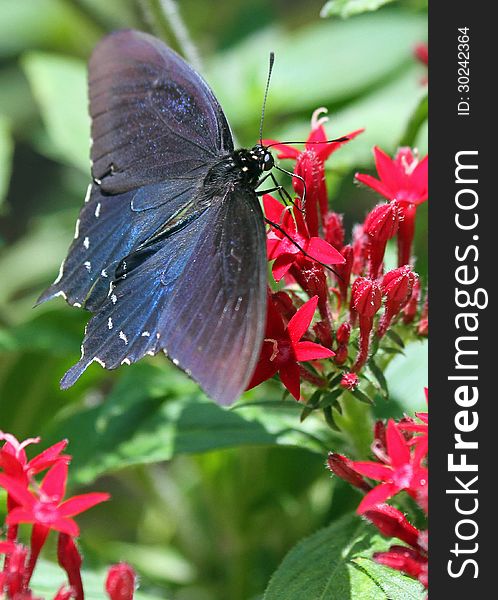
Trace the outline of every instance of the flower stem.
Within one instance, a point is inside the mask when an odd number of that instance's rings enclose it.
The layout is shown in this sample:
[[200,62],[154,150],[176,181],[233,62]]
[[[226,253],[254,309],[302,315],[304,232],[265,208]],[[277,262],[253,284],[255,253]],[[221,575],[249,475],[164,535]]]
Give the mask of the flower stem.
[[180,14],[176,0],[159,0],[159,4],[163,15],[170,27],[183,54],[189,63],[198,71],[202,71],[202,62],[198,51]]

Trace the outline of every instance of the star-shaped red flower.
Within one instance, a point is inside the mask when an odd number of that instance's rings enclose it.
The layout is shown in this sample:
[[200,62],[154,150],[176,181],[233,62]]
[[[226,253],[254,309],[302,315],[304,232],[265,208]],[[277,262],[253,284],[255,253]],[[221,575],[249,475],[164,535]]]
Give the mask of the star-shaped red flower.
[[427,155],[420,161],[411,148],[405,147],[399,149],[394,160],[379,148],[375,147],[374,152],[376,167],[379,179],[370,175],[357,173],[355,176],[357,180],[370,187],[389,200],[398,200],[401,204],[405,203],[418,205],[426,201],[428,197],[428,159]]
[[356,511],[361,514],[391,497],[403,490],[407,491],[411,496],[418,500],[421,494],[425,494],[428,482],[428,470],[420,465],[422,457],[418,451],[411,452],[410,446],[392,419],[388,422],[386,434],[387,457],[390,464],[383,464],[375,462],[353,462],[351,466],[357,472],[369,478],[383,482],[367,493]]
[[254,387],[278,373],[284,385],[296,399],[300,400],[300,373],[299,362],[328,358],[334,356],[334,352],[320,345],[310,341],[300,341],[307,331],[310,325],[318,303],[318,297],[314,296],[303,305],[294,315],[285,327],[282,317],[269,296],[265,338],[258,364],[247,389]]
[[18,506],[10,511],[6,519],[7,524],[31,523],[35,525],[65,533],[74,537],[79,536],[79,529],[72,517],[110,498],[108,493],[91,493],[75,496],[64,501],[65,492],[68,470],[68,465],[64,462],[58,462],[48,471],[41,483],[37,495],[30,492],[24,485],[14,478],[0,474],[0,486],[6,489],[9,494],[16,501]]

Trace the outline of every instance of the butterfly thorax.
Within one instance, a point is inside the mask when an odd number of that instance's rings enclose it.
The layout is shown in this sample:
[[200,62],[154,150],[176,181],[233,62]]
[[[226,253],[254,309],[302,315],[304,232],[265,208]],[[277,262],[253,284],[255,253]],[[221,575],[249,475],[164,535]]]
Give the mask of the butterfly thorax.
[[226,185],[227,181],[253,189],[256,188],[264,171],[269,171],[274,166],[273,158],[270,152],[264,147],[260,145],[256,145],[251,149],[242,149],[236,150],[215,164],[209,171],[205,179],[205,183]]

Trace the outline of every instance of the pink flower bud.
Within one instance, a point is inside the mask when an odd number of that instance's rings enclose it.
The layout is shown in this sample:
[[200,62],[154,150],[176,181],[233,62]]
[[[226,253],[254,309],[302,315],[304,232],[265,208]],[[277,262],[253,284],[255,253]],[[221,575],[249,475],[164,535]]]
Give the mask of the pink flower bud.
[[133,600],[136,582],[136,576],[134,571],[131,566],[125,563],[120,563],[110,567],[108,573],[105,585],[105,588],[111,600]]
[[413,287],[411,295],[408,301],[405,305],[403,309],[403,322],[406,324],[412,323],[417,313],[421,292],[421,288],[420,281],[417,277],[413,283]]
[[366,492],[370,491],[371,487],[362,476],[357,473],[352,467],[352,462],[345,456],[335,453],[329,453],[327,461],[327,464],[330,470],[336,475],[345,481],[358,488]]
[[355,389],[357,386],[359,382],[359,377],[354,373],[345,373],[342,378],[340,382],[340,386],[346,389],[351,391]]

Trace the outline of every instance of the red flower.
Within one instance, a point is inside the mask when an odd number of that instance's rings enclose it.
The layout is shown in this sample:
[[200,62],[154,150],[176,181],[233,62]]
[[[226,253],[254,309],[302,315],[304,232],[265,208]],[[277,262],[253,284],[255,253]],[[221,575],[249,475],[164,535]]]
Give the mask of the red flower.
[[[338,264],[343,263],[344,259],[340,252],[324,240],[318,237],[309,235],[308,228],[299,208],[292,207],[292,212],[284,207],[279,201],[267,194],[263,198],[264,207],[267,218],[277,224],[286,234],[273,227],[268,231],[267,244],[268,260],[275,260],[272,269],[275,280],[279,282],[295,263],[299,269],[305,261],[313,260],[326,264]],[[294,240],[306,253],[308,257],[290,240]]]
[[134,571],[131,566],[125,563],[120,563],[110,567],[108,573],[105,585],[106,590],[111,600],[133,600],[136,583],[136,576]]
[[389,200],[397,200],[401,205],[403,212],[403,217],[398,234],[398,266],[410,263],[411,248],[414,235],[416,207],[426,201],[428,197],[428,155],[419,161],[417,155],[409,148],[399,148],[394,160],[376,146],[374,151],[376,166],[380,179],[364,174],[355,174],[356,179],[375,190]]
[[[411,434],[413,437],[409,440],[409,444],[415,446],[417,449],[417,455],[424,457],[428,451],[428,412],[418,412],[414,415],[422,422],[420,423],[416,422],[412,417],[406,417],[399,422],[398,426],[401,431]],[[426,387],[425,390],[426,402],[428,399],[428,391]]]
[[31,523],[62,532],[75,537],[79,535],[79,529],[72,517],[110,498],[108,493],[91,493],[75,496],[67,500],[63,501],[67,479],[68,467],[65,462],[58,462],[48,471],[40,485],[39,491],[36,496],[14,478],[0,474],[0,486],[4,487],[19,505],[8,514],[6,521],[8,524]]
[[318,208],[320,209],[322,222],[328,210],[328,201],[325,183],[324,164],[331,154],[337,150],[343,145],[365,130],[360,129],[347,134],[341,142],[327,142],[327,137],[323,123],[327,121],[326,117],[318,118],[321,113],[328,112],[323,107],[314,111],[311,121],[311,130],[306,143],[304,152],[290,145],[278,143],[273,140],[265,140],[264,145],[273,145],[278,152],[278,159],[293,159],[297,161],[293,172],[301,178],[293,177],[293,187],[301,199],[304,193],[303,179],[306,189],[306,219],[311,235],[317,236],[319,231]]
[[59,564],[67,573],[69,583],[74,593],[75,600],[84,600],[84,593],[81,572],[82,558],[72,537],[64,533],[60,533],[58,539],[57,554]]
[[354,462],[353,467],[357,473],[373,479],[384,482],[377,486],[364,497],[357,510],[361,514],[391,497],[403,490],[405,490],[416,499],[419,500],[419,496],[427,490],[428,474],[426,468],[420,466],[421,457],[417,451],[410,453],[410,446],[398,429],[394,421],[389,419],[386,432],[387,456],[390,464],[382,464],[375,462]]
[[285,326],[282,318],[272,301],[270,296],[268,305],[266,331],[265,338],[259,361],[247,389],[250,389],[278,373],[284,385],[298,401],[300,397],[300,371],[298,362],[302,362],[333,357],[334,352],[318,344],[308,341],[300,341],[307,331],[310,325],[318,303],[318,297],[314,296],[300,308]]
[[428,45],[425,43],[419,42],[421,43],[416,44],[415,48],[414,49],[414,54],[417,59],[421,62],[426,65],[428,65]]

